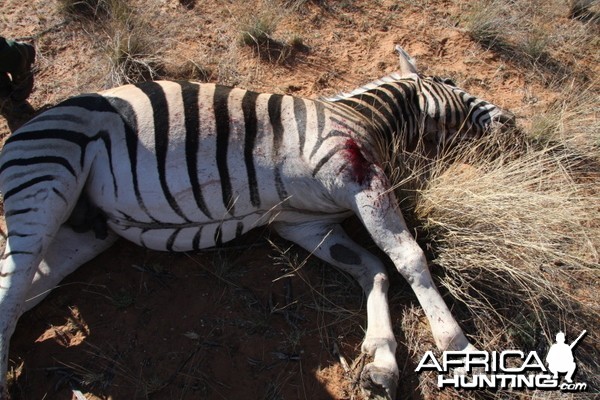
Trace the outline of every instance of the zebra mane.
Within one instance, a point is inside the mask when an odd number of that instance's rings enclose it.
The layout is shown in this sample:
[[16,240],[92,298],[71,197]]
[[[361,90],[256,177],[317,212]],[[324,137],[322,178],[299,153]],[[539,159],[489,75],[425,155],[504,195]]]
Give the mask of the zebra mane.
[[368,83],[349,92],[341,92],[331,97],[322,97],[321,99],[325,101],[334,102],[354,97],[362,94],[370,90],[375,89],[383,84],[396,82],[403,78],[398,71],[391,74],[378,79]]

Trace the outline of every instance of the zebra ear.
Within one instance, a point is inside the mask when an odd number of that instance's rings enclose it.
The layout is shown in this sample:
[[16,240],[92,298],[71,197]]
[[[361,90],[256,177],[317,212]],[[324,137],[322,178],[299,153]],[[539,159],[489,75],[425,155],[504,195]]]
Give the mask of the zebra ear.
[[400,71],[399,71],[402,76],[406,76],[412,74],[418,74],[415,61],[400,45],[396,45],[395,48],[399,55]]

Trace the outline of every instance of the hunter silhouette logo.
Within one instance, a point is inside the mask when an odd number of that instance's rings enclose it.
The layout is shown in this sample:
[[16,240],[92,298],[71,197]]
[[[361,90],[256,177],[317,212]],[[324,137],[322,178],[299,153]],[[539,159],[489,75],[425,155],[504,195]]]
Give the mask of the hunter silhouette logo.
[[546,360],[548,364],[548,368],[553,374],[553,379],[558,379],[558,373],[566,373],[565,379],[568,384],[573,382],[572,378],[577,366],[572,353],[573,348],[575,347],[587,332],[585,329],[570,345],[565,343],[565,334],[559,331],[556,335],[556,343],[552,345],[547,355]]
[[[532,389],[559,390],[567,392],[587,391],[587,382],[573,382],[573,376],[577,367],[573,355],[573,350],[588,331],[584,330],[571,344],[567,344],[565,334],[561,332],[556,333],[556,343],[552,344],[546,356],[547,368],[537,351],[524,352],[520,350],[489,351],[444,351],[439,361],[432,351],[427,351],[414,371],[418,373],[425,371],[438,371],[438,388],[450,387],[475,390],[480,389],[506,389],[515,390]],[[565,374],[565,382],[561,382],[559,374]],[[456,373],[461,370],[465,373]]]

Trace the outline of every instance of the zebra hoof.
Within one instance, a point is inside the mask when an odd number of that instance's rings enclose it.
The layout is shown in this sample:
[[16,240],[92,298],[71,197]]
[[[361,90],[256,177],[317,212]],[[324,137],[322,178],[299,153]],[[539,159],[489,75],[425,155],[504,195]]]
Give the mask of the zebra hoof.
[[369,399],[380,400],[394,400],[396,397],[396,393],[398,382],[398,375],[390,370],[375,366],[372,362],[365,366],[361,374],[360,382],[362,389]]

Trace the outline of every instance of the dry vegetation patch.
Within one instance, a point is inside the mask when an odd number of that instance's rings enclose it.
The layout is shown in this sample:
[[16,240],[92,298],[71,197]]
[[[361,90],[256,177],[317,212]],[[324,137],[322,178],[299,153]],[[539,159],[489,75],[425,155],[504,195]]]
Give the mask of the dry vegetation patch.
[[579,364],[580,377],[597,388],[598,344],[598,305],[595,299],[599,275],[600,218],[598,173],[590,177],[587,166],[583,172],[580,166],[590,160],[580,158],[561,146],[527,150],[515,154],[509,149],[499,157],[489,158],[480,156],[491,146],[496,154],[498,141],[485,143],[473,153],[462,153],[452,165],[434,171],[428,186],[419,193],[416,212],[423,221],[436,253],[434,262],[443,268],[441,282],[454,299],[467,306],[470,321],[475,325],[472,333],[477,343],[488,350],[519,348],[525,351],[537,350],[544,354],[555,333],[561,329],[574,337],[585,329],[592,333],[576,354]]
[[[491,49],[512,62],[529,69],[548,84],[568,83],[573,80],[583,83],[597,81],[598,53],[600,26],[596,17],[584,20],[569,18],[565,2],[556,0],[544,1],[540,0],[529,1],[485,0],[467,7],[462,17],[465,28],[474,40]],[[590,3],[586,8],[588,15],[592,16],[599,11],[598,6]]]

